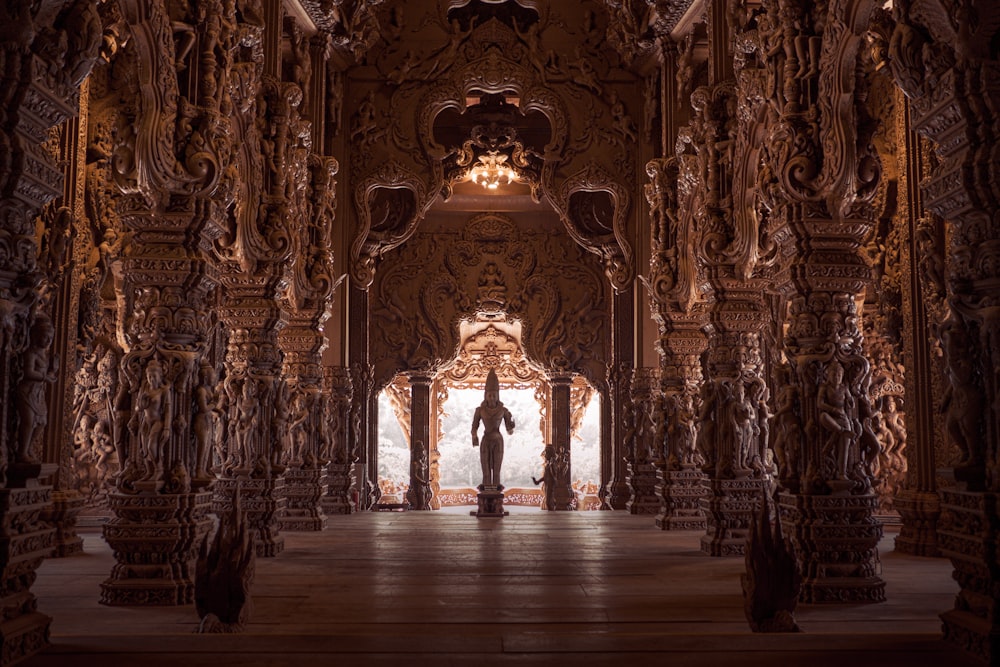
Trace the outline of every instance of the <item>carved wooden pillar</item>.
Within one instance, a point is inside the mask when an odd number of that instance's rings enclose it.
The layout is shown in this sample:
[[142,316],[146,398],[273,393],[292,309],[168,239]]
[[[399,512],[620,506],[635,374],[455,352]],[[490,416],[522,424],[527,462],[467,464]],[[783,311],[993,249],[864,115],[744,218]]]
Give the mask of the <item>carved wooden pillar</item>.
[[374,384],[374,370],[369,363],[369,347],[368,342],[369,292],[359,288],[352,282],[350,291],[349,318],[351,322],[359,324],[350,339],[350,370],[353,389],[351,408],[350,448],[357,456],[357,472],[359,504],[362,509],[370,509],[378,500],[381,494],[378,484],[377,396]]
[[634,372],[631,390],[631,427],[626,434],[627,465],[630,498],[625,508],[632,514],[656,514],[660,508],[660,501],[656,494],[657,472],[656,462],[660,456],[661,444],[657,438],[657,428],[660,385],[659,369],[651,368],[639,368]]
[[430,376],[413,374],[409,378],[411,388],[410,433],[410,479],[407,500],[413,510],[429,510],[431,497],[429,478],[429,459],[430,431],[432,423],[431,413],[430,388],[433,380]]
[[63,557],[83,552],[83,539],[75,532],[77,516],[84,506],[84,498],[73,485],[73,417],[71,409],[76,366],[78,295],[75,266],[78,257],[75,241],[85,223],[83,211],[83,182],[87,119],[87,81],[82,84],[78,116],[63,123],[59,129],[59,161],[63,166],[64,185],[61,200],[50,204],[40,220],[45,228],[42,238],[42,264],[46,274],[46,292],[50,300],[48,309],[56,326],[51,354],[60,360],[59,368],[47,393],[47,413],[53,417],[44,435],[43,461],[59,466],[53,478],[52,506],[41,515],[57,529],[53,556]]
[[[121,128],[115,151],[116,178],[123,193],[116,204],[122,221],[132,237],[122,262],[123,329],[127,350],[122,362],[116,406],[124,463],[108,502],[116,517],[104,526],[104,535],[118,561],[101,587],[104,604],[188,604],[194,597],[194,566],[201,541],[210,529],[208,479],[194,479],[199,469],[194,422],[195,393],[203,389],[214,391],[199,368],[210,340],[210,293],[218,286],[209,248],[220,232],[224,201],[215,200],[225,154],[210,149],[200,153],[197,168],[183,158],[196,147],[228,147],[218,102],[186,108],[190,123],[174,125],[171,121],[179,110],[163,104],[164,98],[176,103],[178,90],[176,54],[160,49],[170,41],[172,18],[162,8],[145,2],[121,3],[133,31],[132,45],[148,68],[141,70],[134,126]],[[161,132],[178,152],[159,153],[164,144]],[[197,71],[208,64],[195,60],[185,63]],[[193,127],[202,127],[205,133],[195,137]],[[162,95],[166,85],[174,95]]]
[[954,577],[961,587],[954,608],[943,614],[945,638],[994,664],[1000,657],[1000,604],[996,593],[1000,580],[997,545],[1000,540],[1000,371],[1000,311],[996,297],[1000,274],[1000,163],[995,148],[1000,139],[997,110],[1000,101],[1000,67],[991,30],[983,29],[981,16],[995,16],[1000,9],[995,2],[954,7],[955,23],[937,18],[952,15],[938,2],[921,10],[904,1],[893,6],[896,25],[890,41],[889,57],[895,79],[910,100],[912,128],[937,144],[939,163],[922,185],[925,206],[948,222],[945,279],[950,311],[940,330],[947,375],[945,426],[948,440],[961,451],[961,459],[953,472],[958,485],[941,489],[941,513],[938,525],[938,545],[955,567]]
[[[794,391],[785,419],[797,436],[787,438],[779,511],[803,573],[802,600],[808,602],[875,602],[885,600],[885,583],[878,575],[877,545],[883,531],[872,515],[879,501],[873,490],[872,464],[880,447],[872,429],[873,410],[869,395],[871,369],[864,350],[857,303],[872,273],[860,249],[873,228],[871,201],[881,173],[871,140],[873,126],[866,112],[863,79],[857,75],[866,19],[847,12],[846,7],[795,2],[768,8],[765,26],[782,48],[760,53],[771,88],[765,92],[771,118],[764,146],[764,179],[757,177],[764,205],[773,219],[784,271],[774,281],[789,301],[789,318],[782,348],[791,370],[786,385]],[[853,8],[864,15],[870,7]]]
[[[64,180],[54,160],[58,157],[45,143],[50,130],[77,113],[78,87],[94,63],[102,29],[93,2],[55,2],[40,8],[29,3],[7,3],[0,11],[0,21],[15,27],[0,48],[0,136],[4,158],[0,163],[0,255],[4,258],[0,267],[0,603],[5,611],[0,622],[0,653],[5,664],[20,661],[47,646],[50,618],[37,610],[37,601],[30,589],[41,561],[52,553],[56,531],[39,517],[52,501],[52,486],[39,483],[39,477],[54,474],[56,465],[36,463],[38,441],[45,436],[45,429],[62,423],[54,416],[50,423],[44,396],[60,364],[49,349],[54,332],[39,289],[46,266],[41,265],[34,221],[44,205],[61,194]],[[34,16],[41,9],[48,14]]]
[[609,446],[605,447],[602,463],[602,473],[606,479],[603,488],[603,503],[612,509],[625,509],[630,498],[626,456],[626,443],[629,427],[627,414],[631,409],[631,385],[634,362],[633,337],[634,315],[633,294],[616,292],[612,295],[612,333],[613,361],[609,366],[608,384],[610,389],[607,402],[610,412],[605,411],[611,421]]
[[678,181],[679,171],[677,158],[651,160],[647,165],[648,183],[644,190],[650,209],[651,231],[651,258],[647,283],[651,299],[650,307],[660,331],[659,350],[661,359],[662,413],[659,422],[666,424],[665,447],[660,457],[658,493],[661,507],[655,523],[661,529],[704,529],[706,525],[699,499],[705,495],[704,474],[700,468],[702,460],[696,446],[698,425],[696,417],[700,402],[700,390],[703,380],[701,358],[708,345],[708,318],[701,292],[697,261],[693,254],[693,225],[681,223]]
[[938,402],[942,396],[935,399],[935,365],[931,343],[937,322],[932,313],[944,310],[944,250],[943,225],[934,216],[926,215],[919,183],[926,177],[927,151],[920,138],[913,129],[909,104],[903,101],[905,118],[903,140],[906,163],[901,178],[905,178],[907,238],[903,251],[902,283],[903,299],[906,417],[906,443],[907,475],[904,487],[895,498],[894,505],[904,522],[895,541],[896,551],[923,556],[940,556],[937,529],[941,508],[937,485],[937,463],[935,454],[940,432]]
[[352,469],[357,457],[349,450],[351,422],[351,400],[353,388],[349,371],[343,367],[326,367],[324,371],[324,390],[327,400],[326,404],[327,416],[325,428],[329,449],[330,462],[327,467],[327,490],[321,501],[323,510],[327,515],[338,514],[351,514],[354,506],[352,495],[354,484]]
[[[293,200],[300,222],[293,234],[295,253],[287,295],[289,322],[277,338],[284,355],[284,376],[292,383],[294,399],[288,422],[290,447],[285,452],[285,491],[288,503],[280,524],[283,530],[320,530],[327,524],[319,501],[326,492],[327,465],[330,461],[329,436],[324,430],[327,420],[327,411],[324,405],[322,355],[328,343],[320,328],[327,317],[335,282],[332,272],[331,236],[336,201],[335,190],[338,163],[333,159],[310,154],[308,158],[309,178],[306,198]],[[302,159],[305,150],[296,154]],[[299,170],[307,165],[297,164]]]
[[556,375],[550,378],[551,396],[550,414],[551,418],[551,443],[554,448],[554,461],[555,473],[554,478],[555,490],[553,496],[555,506],[547,509],[563,511],[575,509],[571,472],[571,408],[570,395],[572,380],[570,376]]

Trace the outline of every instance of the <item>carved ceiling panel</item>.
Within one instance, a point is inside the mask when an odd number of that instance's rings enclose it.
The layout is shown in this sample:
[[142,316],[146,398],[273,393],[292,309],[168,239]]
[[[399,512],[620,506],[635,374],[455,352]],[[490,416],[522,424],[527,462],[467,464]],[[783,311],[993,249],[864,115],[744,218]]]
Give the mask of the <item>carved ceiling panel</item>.
[[376,386],[383,385],[399,372],[416,371],[432,373],[453,366],[461,347],[460,327],[462,320],[521,321],[522,327],[521,343],[526,357],[549,372],[572,372],[584,375],[597,387],[603,381],[610,343],[607,291],[598,263],[568,237],[520,229],[509,217],[483,213],[470,219],[461,232],[418,233],[396,251],[392,262],[381,269],[373,281],[371,355],[376,371]]

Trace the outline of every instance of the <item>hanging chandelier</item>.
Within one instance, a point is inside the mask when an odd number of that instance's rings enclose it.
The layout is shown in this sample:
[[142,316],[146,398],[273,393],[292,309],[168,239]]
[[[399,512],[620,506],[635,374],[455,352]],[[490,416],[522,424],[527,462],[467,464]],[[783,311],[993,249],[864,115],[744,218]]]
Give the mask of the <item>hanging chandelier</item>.
[[497,189],[501,184],[508,185],[518,179],[518,175],[512,166],[507,164],[508,155],[494,150],[490,150],[486,153],[478,156],[478,162],[471,167],[469,177],[471,181],[491,190]]

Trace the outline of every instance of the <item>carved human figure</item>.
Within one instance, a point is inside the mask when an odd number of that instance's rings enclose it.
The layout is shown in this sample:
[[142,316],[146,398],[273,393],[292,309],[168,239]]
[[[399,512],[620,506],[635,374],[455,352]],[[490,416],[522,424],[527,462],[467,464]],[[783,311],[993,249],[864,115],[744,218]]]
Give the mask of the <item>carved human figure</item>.
[[785,483],[798,473],[798,455],[801,439],[801,431],[799,417],[799,396],[797,386],[787,381],[781,387],[776,398],[776,409],[773,416],[774,426],[772,430],[774,437],[772,444],[774,454],[777,460],[779,478]]
[[556,466],[556,451],[554,445],[546,445],[542,453],[543,461],[543,471],[541,479],[532,478],[533,483],[537,485],[541,485],[544,498],[544,502],[543,509],[553,510],[556,505],[556,500],[555,496],[557,475]]
[[58,369],[58,359],[50,354],[50,349],[54,336],[54,329],[48,317],[40,314],[29,329],[30,345],[23,355],[23,369],[17,392],[17,411],[19,422],[16,461],[24,463],[33,463],[34,459],[31,455],[31,447],[47,425],[48,417],[45,390],[46,385],[55,380]]
[[309,413],[305,391],[297,390],[294,395],[288,417],[289,446],[289,464],[295,466],[300,466],[307,462],[306,457],[307,424]]
[[732,453],[733,457],[732,461],[733,473],[738,476],[744,475],[750,471],[750,464],[753,455],[754,431],[756,416],[755,410],[746,394],[746,390],[743,381],[739,380],[734,383],[732,390],[733,394],[729,403],[728,418],[730,422],[729,427],[734,438],[735,449]]
[[982,394],[978,389],[975,382],[975,371],[972,363],[968,356],[969,345],[965,331],[960,323],[951,318],[943,326],[941,332],[942,343],[946,356],[946,373],[948,384],[941,408],[946,414],[946,429],[951,439],[958,447],[962,456],[959,466],[977,466],[983,463],[983,454],[978,433],[984,405]]
[[[472,443],[474,448],[481,445],[480,454],[483,479],[480,490],[492,489],[499,490],[503,488],[500,484],[500,471],[504,450],[504,441],[500,429],[501,423],[505,424],[508,435],[514,431],[515,423],[510,412],[499,399],[499,382],[495,371],[491,369],[487,377],[484,400],[475,411],[472,427]],[[479,424],[483,424],[484,431],[482,441],[478,438]]]
[[246,378],[243,382],[238,402],[235,429],[236,450],[235,463],[237,467],[249,466],[253,464],[254,451],[251,444],[256,425],[259,408],[256,383],[252,378]]
[[142,479],[147,480],[157,480],[163,471],[163,448],[169,438],[172,424],[172,396],[169,385],[164,384],[163,366],[155,357],[147,364],[145,380],[140,387],[137,398],[137,409],[133,416],[133,420],[137,420],[135,431],[145,472]]
[[817,397],[817,407],[819,411],[819,424],[830,433],[824,452],[824,457],[833,463],[834,479],[841,480],[847,479],[851,446],[858,434],[851,416],[855,413],[855,399],[844,382],[844,368],[838,361],[834,361],[829,367],[826,380],[820,385]]
[[195,388],[193,397],[195,412],[193,427],[196,443],[196,463],[194,479],[198,481],[204,481],[210,479],[209,473],[211,450],[215,441],[216,419],[216,399],[214,395],[215,387],[217,382],[215,370],[211,365],[205,364],[200,369],[200,384]]

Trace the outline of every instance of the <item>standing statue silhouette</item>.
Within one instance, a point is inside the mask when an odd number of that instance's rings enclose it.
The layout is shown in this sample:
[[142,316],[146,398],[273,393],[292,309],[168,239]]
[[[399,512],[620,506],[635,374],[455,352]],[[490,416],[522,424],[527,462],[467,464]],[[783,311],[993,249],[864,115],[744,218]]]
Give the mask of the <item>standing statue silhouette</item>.
[[[479,490],[503,490],[502,486],[499,482],[504,450],[504,440],[500,430],[501,421],[505,424],[508,435],[513,432],[515,424],[510,412],[499,399],[499,383],[495,370],[490,370],[486,380],[485,395],[483,402],[475,411],[472,427],[472,441],[473,447],[481,446],[480,454],[483,477]],[[481,421],[485,430],[481,443],[477,435]]]

